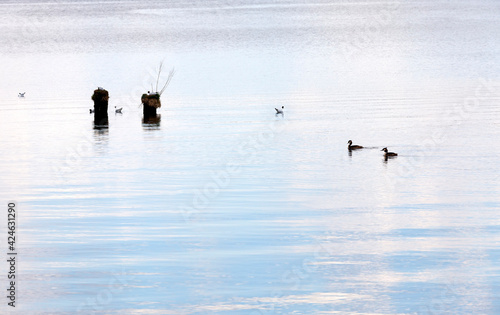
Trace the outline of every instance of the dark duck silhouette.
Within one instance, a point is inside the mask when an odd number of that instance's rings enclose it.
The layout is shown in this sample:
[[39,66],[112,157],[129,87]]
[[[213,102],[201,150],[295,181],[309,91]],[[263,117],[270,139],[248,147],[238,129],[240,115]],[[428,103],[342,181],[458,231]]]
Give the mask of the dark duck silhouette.
[[385,158],[390,157],[394,157],[398,155],[397,153],[391,152],[388,151],[387,147],[384,148],[380,151],[384,151],[384,156]]
[[350,140],[346,143],[348,143],[348,150],[350,151],[360,149],[364,148],[362,147],[364,146],[356,145],[352,145],[352,140]]
[[282,114],[283,116],[284,112],[284,107],[283,105],[281,109],[275,108],[276,112],[276,116],[278,114]]

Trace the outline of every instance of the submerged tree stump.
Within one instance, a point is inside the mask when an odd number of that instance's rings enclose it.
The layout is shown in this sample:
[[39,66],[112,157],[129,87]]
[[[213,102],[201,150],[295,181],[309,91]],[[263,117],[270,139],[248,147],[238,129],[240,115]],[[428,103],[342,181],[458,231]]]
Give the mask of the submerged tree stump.
[[107,90],[101,88],[97,88],[99,89],[94,90],[94,94],[92,95],[92,99],[94,102],[94,125],[99,126],[103,126],[108,125],[108,106],[109,94]]
[[153,94],[143,94],[141,98],[141,101],[143,105],[143,111],[144,119],[147,119],[151,117],[157,117],[157,113],[156,109],[161,107],[160,96],[157,92]]

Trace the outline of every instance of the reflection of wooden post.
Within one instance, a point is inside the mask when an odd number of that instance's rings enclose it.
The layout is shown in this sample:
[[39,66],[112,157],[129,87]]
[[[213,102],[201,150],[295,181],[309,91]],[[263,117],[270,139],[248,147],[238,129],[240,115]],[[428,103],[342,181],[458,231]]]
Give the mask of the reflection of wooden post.
[[147,119],[152,117],[156,117],[157,113],[156,110],[161,107],[160,97],[161,96],[157,93],[153,94],[143,94],[141,98],[141,101],[143,105],[143,111],[144,119]]
[[146,129],[152,130],[153,129],[158,129],[160,125],[161,121],[161,115],[155,115],[157,116],[148,117],[144,117],[143,122],[142,120],[143,126]]
[[92,99],[94,102],[94,123],[97,127],[97,125],[108,125],[108,105],[109,95],[108,91],[101,88],[97,88],[99,89],[94,90],[94,94],[92,95]]

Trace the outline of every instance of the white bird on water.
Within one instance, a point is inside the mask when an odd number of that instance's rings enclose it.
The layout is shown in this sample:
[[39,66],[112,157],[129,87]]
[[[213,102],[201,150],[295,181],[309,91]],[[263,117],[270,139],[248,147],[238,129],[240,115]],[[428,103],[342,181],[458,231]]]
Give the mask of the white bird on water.
[[124,108],[117,108],[115,105],[115,113],[123,114],[122,113],[122,109]]
[[276,112],[276,116],[278,114],[282,114],[283,116],[284,112],[284,107],[283,105],[281,109],[275,108]]
[[20,93],[19,92],[18,97],[24,97],[26,92],[22,92],[24,93]]

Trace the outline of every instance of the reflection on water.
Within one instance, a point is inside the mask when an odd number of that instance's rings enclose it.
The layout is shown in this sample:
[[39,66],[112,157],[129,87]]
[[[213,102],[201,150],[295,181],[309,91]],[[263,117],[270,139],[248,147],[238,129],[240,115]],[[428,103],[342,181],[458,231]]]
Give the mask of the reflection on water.
[[[19,309],[25,314],[53,313],[142,314],[499,314],[500,302],[498,291],[500,224],[498,220],[500,181],[498,134],[499,41],[492,35],[499,22],[497,2],[482,0],[478,2],[414,1],[410,3],[321,1],[317,3],[279,2],[188,3],[175,1],[149,3],[105,1],[68,2],[56,5],[34,2],[0,4],[6,30],[0,35],[3,75],[0,79],[0,200],[17,200],[22,217],[19,233],[22,284],[19,289]],[[137,100],[156,81],[158,59],[180,70],[163,96],[163,118],[144,119]],[[123,107],[123,115],[109,115],[107,128],[95,128],[88,95],[98,85],[110,90],[109,108]],[[346,147],[346,139],[352,139],[366,147],[351,153]],[[399,154],[397,158],[384,161],[383,146]],[[286,115],[274,115],[284,105]],[[27,91],[24,99],[17,98],[19,91]]]
[[158,130],[160,129],[161,115],[157,115],[153,117],[144,117],[142,121],[142,125],[144,130]]
[[108,147],[109,141],[109,128],[98,128],[94,127],[94,131],[93,136],[95,152],[98,154],[103,151]]
[[104,119],[106,120],[102,120],[99,122],[95,122],[94,120],[94,129],[98,131],[105,130],[109,128],[108,121],[108,119]]

